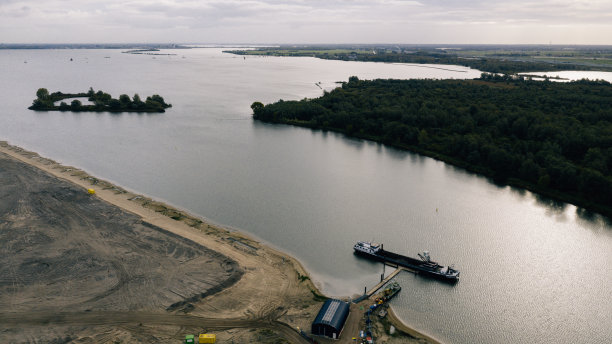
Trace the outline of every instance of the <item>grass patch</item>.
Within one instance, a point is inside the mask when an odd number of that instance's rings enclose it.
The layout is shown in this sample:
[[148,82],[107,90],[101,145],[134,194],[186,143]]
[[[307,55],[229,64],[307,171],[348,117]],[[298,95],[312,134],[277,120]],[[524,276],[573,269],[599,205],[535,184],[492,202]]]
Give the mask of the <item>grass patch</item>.
[[300,282],[304,282],[305,280],[309,280],[310,278],[306,275],[301,275],[298,271],[297,274],[298,280],[300,280]]
[[310,290],[313,295],[314,300],[318,302],[323,302],[327,300],[328,298],[322,295],[315,291],[315,290],[312,289]]

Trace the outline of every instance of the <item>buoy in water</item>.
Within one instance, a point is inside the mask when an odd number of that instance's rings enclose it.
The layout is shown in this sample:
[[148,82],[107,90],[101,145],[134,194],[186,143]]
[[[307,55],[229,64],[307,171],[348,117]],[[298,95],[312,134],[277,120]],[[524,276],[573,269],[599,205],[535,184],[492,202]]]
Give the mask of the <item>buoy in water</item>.
[[90,195],[91,195],[95,194],[95,190],[91,188],[87,190]]

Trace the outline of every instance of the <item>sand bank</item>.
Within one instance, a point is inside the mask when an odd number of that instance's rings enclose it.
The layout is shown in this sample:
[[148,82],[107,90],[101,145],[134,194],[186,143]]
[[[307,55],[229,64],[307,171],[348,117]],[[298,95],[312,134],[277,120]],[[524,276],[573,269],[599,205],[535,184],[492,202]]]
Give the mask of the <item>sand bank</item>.
[[[181,301],[169,303],[164,310],[157,305],[138,308],[156,314],[171,312],[179,314],[187,313],[214,328],[215,323],[221,324],[220,319],[224,319],[226,328],[232,327],[226,323],[243,324],[234,326],[237,330],[222,332],[220,339],[269,341],[273,342],[276,338],[265,333],[239,330],[251,327],[271,329],[292,342],[301,342],[290,329],[295,327],[308,328],[321,304],[320,292],[309,278],[303,280],[298,276],[309,276],[299,262],[290,256],[264,245],[244,234],[207,223],[201,219],[176,208],[134,193],[95,177],[75,167],[65,166],[36,154],[0,141],[0,151],[20,161],[80,187],[83,194],[91,187],[95,190],[95,197],[137,216],[144,227],[160,229],[210,249],[238,265],[233,271],[240,271],[239,280],[224,284],[217,288],[211,286],[216,296],[207,298],[205,294],[183,295]],[[185,331],[197,332],[198,327],[186,327],[180,322],[176,322],[182,331],[172,332],[166,328],[144,326],[146,330],[161,339],[180,339]],[[397,328],[416,338],[421,338],[417,342],[437,342],[400,323],[394,317]],[[135,338],[134,334],[144,332],[133,327],[114,334],[115,338]],[[26,323],[28,310],[25,306],[26,313],[14,314],[13,319],[21,319]],[[342,341],[351,342],[350,335],[345,335]],[[68,312],[81,312],[76,308],[67,308]],[[76,322],[78,314],[71,313]]]

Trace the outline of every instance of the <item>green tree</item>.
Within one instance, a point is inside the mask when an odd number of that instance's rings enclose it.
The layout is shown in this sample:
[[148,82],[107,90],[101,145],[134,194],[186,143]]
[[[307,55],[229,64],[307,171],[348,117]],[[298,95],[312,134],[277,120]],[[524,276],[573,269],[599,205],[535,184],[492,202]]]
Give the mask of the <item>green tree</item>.
[[122,107],[128,107],[131,105],[132,101],[128,95],[127,94],[123,94],[119,96],[119,100],[121,104]]
[[420,146],[424,146],[430,143],[430,139],[428,134],[426,130],[424,129],[423,129],[419,131],[419,133],[417,139]]
[[253,117],[256,119],[261,116],[262,112],[263,108],[264,110],[264,105],[260,102],[257,101],[252,103],[251,108],[253,111]]
[[111,110],[119,110],[121,107],[121,102],[117,99],[111,99],[108,105]]
[[145,103],[147,110],[153,110],[159,112],[164,112],[164,108],[163,104],[159,103],[159,102],[154,100],[150,97],[147,97]]
[[34,100],[32,106],[29,108],[34,109],[41,109],[45,107],[45,102],[42,100],[38,98]]
[[135,109],[142,109],[145,107],[145,103],[143,102],[138,94],[134,94],[132,102],[132,108]]
[[158,103],[162,105],[162,106],[166,106],[169,105],[165,103],[164,98],[157,94],[155,94],[150,97],[147,98],[149,98],[153,101]]
[[607,172],[607,163],[605,155],[602,153],[601,149],[597,147],[592,147],[594,148],[589,148],[585,155],[584,160],[584,164],[585,166],[601,172],[603,173]]
[[49,97],[49,93],[47,89],[45,88],[39,88],[36,93],[38,99],[43,100],[47,100]]
[[113,97],[109,94],[101,91],[97,91],[93,97],[92,96],[94,103],[95,101],[96,105],[108,105],[112,98]]
[[80,110],[82,106],[82,104],[78,99],[74,99],[71,103],[70,106],[71,110],[76,111]]

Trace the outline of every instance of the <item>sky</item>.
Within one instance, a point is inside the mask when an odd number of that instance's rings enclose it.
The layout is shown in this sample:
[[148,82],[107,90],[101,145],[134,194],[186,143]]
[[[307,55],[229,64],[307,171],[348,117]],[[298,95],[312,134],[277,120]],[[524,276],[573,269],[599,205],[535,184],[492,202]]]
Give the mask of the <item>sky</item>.
[[336,0],[297,0],[289,1],[267,0],[60,0],[0,0],[0,43],[244,43],[248,44],[299,43],[307,44],[330,43],[481,44],[612,44],[612,0]]

